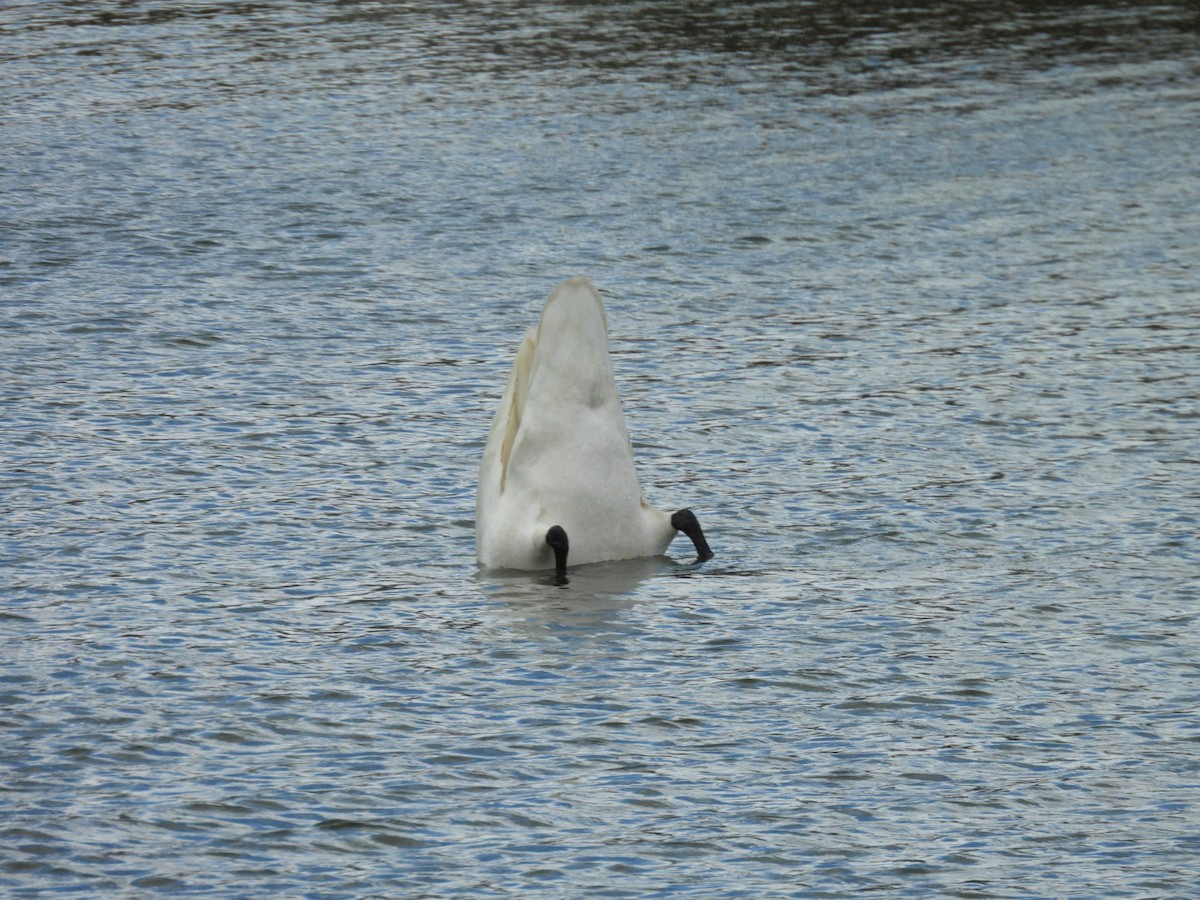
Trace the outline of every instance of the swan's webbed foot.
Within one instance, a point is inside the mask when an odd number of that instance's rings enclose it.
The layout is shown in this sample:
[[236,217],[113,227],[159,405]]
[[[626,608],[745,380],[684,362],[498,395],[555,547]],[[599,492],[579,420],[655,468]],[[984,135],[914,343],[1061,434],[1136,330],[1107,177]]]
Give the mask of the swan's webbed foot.
[[554,552],[555,558],[555,570],[557,575],[566,575],[566,564],[569,547],[568,537],[564,529],[557,524],[548,529],[545,540]]
[[684,508],[671,515],[671,524],[676,530],[681,531],[691,539],[697,552],[698,561],[705,561],[710,559],[714,556],[705,538],[701,527],[696,517],[690,509]]

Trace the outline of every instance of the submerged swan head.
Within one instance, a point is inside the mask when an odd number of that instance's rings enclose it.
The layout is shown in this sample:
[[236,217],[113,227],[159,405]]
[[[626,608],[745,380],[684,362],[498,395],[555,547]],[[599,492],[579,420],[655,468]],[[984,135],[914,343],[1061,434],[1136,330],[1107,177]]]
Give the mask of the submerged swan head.
[[662,554],[680,529],[690,536],[701,560],[712,557],[698,522],[688,509],[669,516],[653,508],[643,499],[634,467],[632,451],[609,359],[607,321],[600,295],[587,278],[571,278],[559,285],[548,298],[538,324],[528,332],[519,350],[489,434],[480,469],[476,516],[477,553],[481,564],[497,568],[566,570],[567,561],[585,563]]

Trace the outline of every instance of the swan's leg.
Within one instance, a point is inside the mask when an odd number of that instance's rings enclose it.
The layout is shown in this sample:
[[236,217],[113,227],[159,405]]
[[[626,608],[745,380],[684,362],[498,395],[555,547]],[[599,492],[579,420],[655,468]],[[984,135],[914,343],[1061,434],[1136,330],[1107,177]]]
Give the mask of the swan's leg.
[[556,574],[565,575],[569,543],[565,530],[560,525],[554,525],[549,528],[546,534],[546,542],[553,550],[555,557],[555,566]]
[[691,539],[695,547],[698,557],[698,561],[710,560],[714,555],[708,545],[699,522],[691,510],[686,508],[674,513],[671,517],[671,524],[676,530],[681,531]]

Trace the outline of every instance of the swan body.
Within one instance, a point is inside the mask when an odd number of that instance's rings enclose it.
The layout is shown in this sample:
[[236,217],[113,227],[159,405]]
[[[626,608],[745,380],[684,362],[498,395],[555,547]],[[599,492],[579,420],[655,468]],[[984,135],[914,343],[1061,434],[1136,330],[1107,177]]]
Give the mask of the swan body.
[[669,515],[650,506],[642,496],[633,462],[632,450],[609,358],[606,314],[597,289],[585,278],[571,278],[559,285],[548,298],[538,324],[527,333],[520,347],[487,440],[480,469],[476,513],[477,559],[487,567],[531,570],[554,568],[563,573],[568,552],[572,563],[586,563],[662,554],[681,528],[692,536],[701,559],[712,557],[698,524],[688,509]]

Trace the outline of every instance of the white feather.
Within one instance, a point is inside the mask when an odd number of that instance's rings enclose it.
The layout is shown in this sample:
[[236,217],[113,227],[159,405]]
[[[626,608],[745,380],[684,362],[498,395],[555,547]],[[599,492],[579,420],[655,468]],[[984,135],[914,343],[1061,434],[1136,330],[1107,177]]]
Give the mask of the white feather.
[[595,287],[585,278],[572,278],[557,286],[545,304],[539,324],[528,333],[519,350],[485,448],[480,470],[476,515],[477,558],[486,567],[528,569],[554,568],[554,554],[545,541],[550,526],[561,526],[569,536],[571,565],[662,554],[676,533],[669,516],[646,504],[638,483],[630,442],[609,359],[607,324],[603,304]]

